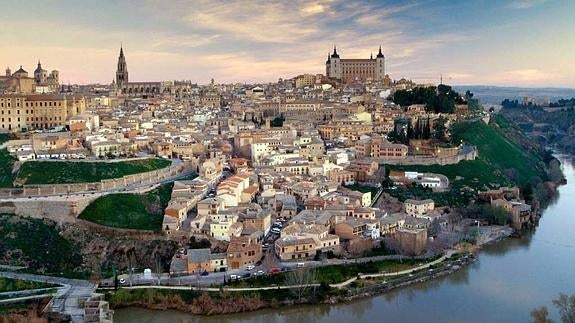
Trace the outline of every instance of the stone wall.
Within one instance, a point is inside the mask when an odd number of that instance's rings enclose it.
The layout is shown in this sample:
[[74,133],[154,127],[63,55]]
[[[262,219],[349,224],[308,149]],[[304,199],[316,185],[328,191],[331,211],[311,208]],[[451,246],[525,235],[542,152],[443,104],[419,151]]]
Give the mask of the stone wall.
[[44,200],[22,199],[16,199],[8,201],[4,201],[0,202],[0,213],[15,214],[15,215],[41,219],[49,219],[59,223],[73,223],[77,221],[77,217],[92,201],[96,199],[96,196],[88,196],[88,197],[71,201],[65,200]]
[[393,160],[381,159],[377,161],[381,164],[396,165],[435,165],[433,164],[443,165],[456,164],[464,160],[473,160],[477,158],[478,154],[476,147],[467,152],[459,154],[454,156],[444,157],[438,157],[416,156],[409,156],[404,159],[398,160]]
[[[59,195],[90,192],[107,191],[120,189],[130,185],[137,185],[157,182],[191,169],[189,163],[184,163],[179,165],[171,166],[157,170],[141,173],[129,175],[119,178],[102,180],[99,182],[64,184],[51,184],[29,185],[24,185],[21,196],[36,196]],[[16,190],[2,189],[0,192],[0,196],[16,196]]]

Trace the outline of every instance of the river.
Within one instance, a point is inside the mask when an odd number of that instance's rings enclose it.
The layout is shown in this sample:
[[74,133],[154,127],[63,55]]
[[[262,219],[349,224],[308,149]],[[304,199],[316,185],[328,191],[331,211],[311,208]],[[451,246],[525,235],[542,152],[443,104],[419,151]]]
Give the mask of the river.
[[568,184],[559,188],[559,197],[545,212],[536,230],[520,239],[511,239],[488,246],[481,251],[478,261],[470,266],[447,277],[415,285],[382,295],[353,302],[333,305],[313,305],[261,310],[256,312],[210,317],[202,317],[174,311],[158,311],[136,308],[118,309],[114,316],[115,322],[216,322],[220,323],[317,322],[333,323],[348,322],[529,322],[531,309],[544,305],[548,306],[553,319],[558,322],[558,314],[550,301],[561,293],[575,295],[575,170],[572,159],[561,158]]

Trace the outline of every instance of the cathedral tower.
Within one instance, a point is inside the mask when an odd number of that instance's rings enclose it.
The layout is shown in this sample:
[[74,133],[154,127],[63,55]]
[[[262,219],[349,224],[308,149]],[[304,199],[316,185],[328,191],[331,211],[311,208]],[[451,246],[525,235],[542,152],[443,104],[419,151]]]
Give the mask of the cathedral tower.
[[117,65],[116,78],[116,84],[118,88],[122,88],[122,86],[128,83],[128,73],[126,61],[123,51],[123,47],[121,46],[120,52]]

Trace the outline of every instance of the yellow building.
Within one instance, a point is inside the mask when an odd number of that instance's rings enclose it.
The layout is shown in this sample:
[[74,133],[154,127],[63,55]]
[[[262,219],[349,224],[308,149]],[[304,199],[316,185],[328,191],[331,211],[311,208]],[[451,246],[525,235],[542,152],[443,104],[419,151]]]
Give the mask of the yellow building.
[[0,131],[7,132],[14,132],[33,129],[46,129],[59,126],[65,126],[69,118],[76,115],[85,113],[85,97],[77,97],[62,95],[0,95]]
[[315,84],[316,79],[316,75],[312,74],[304,74],[297,76],[295,79],[295,84],[296,88],[300,88],[312,86]]

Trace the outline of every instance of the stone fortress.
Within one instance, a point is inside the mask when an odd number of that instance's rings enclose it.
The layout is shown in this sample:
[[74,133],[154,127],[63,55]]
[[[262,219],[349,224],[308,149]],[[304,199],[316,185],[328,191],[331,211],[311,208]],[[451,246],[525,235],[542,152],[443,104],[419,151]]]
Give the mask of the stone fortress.
[[330,78],[339,80],[345,83],[355,80],[369,80],[382,81],[385,77],[385,58],[380,45],[378,53],[375,58],[371,55],[369,59],[342,59],[337,52],[337,48],[334,46],[333,54],[327,56],[326,67],[326,76]]

